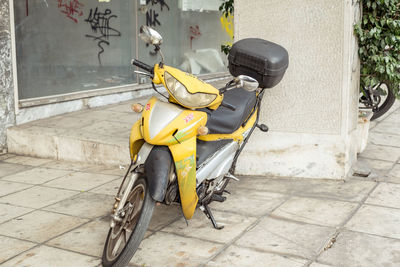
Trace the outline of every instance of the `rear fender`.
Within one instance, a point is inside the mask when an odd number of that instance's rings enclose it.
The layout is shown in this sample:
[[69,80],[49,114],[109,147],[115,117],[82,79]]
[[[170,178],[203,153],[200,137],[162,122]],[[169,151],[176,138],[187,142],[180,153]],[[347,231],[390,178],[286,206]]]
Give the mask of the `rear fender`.
[[162,202],[164,199],[168,184],[170,171],[173,162],[171,154],[168,147],[164,146],[154,146],[152,150],[148,156],[144,165],[146,173],[146,177],[149,187],[149,191],[151,196],[155,201]]

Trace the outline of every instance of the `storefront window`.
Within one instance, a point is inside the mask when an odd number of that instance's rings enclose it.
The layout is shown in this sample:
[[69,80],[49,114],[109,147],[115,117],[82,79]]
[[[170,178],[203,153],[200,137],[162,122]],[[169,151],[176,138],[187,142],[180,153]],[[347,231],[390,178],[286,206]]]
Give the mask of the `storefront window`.
[[177,67],[195,74],[212,73],[226,71],[226,58],[220,51],[220,45],[231,40],[231,35],[221,21],[221,16],[218,10],[221,0],[81,0],[14,0],[19,99],[23,99],[72,93],[83,91],[123,86],[137,83],[137,75],[133,73],[134,67],[130,66],[130,58],[138,58],[149,64],[154,64],[159,60],[150,47],[141,42],[137,36],[138,26],[145,25],[151,26],[161,33],[164,39],[162,48],[167,64]]

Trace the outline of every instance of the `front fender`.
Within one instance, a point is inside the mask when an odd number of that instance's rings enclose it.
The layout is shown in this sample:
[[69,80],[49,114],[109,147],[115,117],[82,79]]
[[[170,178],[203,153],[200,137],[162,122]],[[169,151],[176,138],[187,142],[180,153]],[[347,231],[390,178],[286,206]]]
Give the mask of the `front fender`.
[[194,136],[184,142],[169,146],[169,148],[172,154],[175,164],[180,194],[182,209],[184,215],[186,219],[191,219],[195,211],[196,206],[198,201],[198,197],[196,191],[196,136]]
[[162,202],[164,199],[168,184],[170,171],[172,164],[172,157],[168,147],[164,146],[154,146],[152,150],[148,156],[144,165],[149,188],[150,195],[155,201]]

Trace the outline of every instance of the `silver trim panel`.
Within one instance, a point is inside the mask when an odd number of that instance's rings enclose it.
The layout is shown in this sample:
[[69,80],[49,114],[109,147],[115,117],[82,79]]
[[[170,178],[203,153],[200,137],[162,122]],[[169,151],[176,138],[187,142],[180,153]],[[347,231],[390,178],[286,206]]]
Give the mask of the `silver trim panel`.
[[201,184],[205,179],[213,179],[224,175],[228,173],[233,161],[235,154],[239,147],[238,142],[233,141],[226,145],[220,150],[206,161],[197,171],[196,177],[197,179],[197,185]]
[[152,139],[157,136],[158,132],[159,133],[177,117],[185,110],[183,109],[182,109],[173,104],[168,103],[160,101],[156,101],[151,111],[151,113],[149,119],[149,128],[150,138]]

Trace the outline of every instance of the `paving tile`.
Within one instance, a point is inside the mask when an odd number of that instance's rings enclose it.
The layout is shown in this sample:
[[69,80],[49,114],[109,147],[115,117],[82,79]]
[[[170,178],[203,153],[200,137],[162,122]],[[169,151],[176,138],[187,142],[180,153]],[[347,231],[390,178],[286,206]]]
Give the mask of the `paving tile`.
[[384,183],[380,183],[370,195],[366,201],[366,204],[372,204],[390,207],[396,208],[400,208],[400,184]]
[[7,203],[20,206],[34,208],[41,208],[45,206],[53,204],[57,202],[68,198],[79,193],[67,190],[51,188],[44,187],[38,186],[34,186],[34,187],[0,198],[0,203]]
[[314,262],[308,267],[330,267],[332,266],[328,265],[316,262]]
[[116,195],[120,186],[122,182],[122,178],[120,178],[95,188],[89,191],[90,192],[96,193],[105,194],[109,195],[114,196]]
[[[70,130],[65,132],[63,136],[64,137],[62,145],[68,141],[72,144],[76,146],[79,141],[82,141],[84,145],[87,143],[92,146],[95,145],[100,146],[113,145],[120,146],[127,149],[129,153],[129,147],[127,146],[127,142],[128,138],[126,136],[123,138],[114,134],[107,132],[103,134],[81,131]],[[89,152],[84,150],[79,153],[87,153]],[[67,147],[63,149],[67,152]],[[126,155],[129,157],[129,154]],[[97,147],[94,148],[98,149]]]
[[400,148],[396,147],[381,146],[370,144],[369,144],[364,151],[359,155],[362,157],[373,159],[384,160],[388,161],[395,162],[400,158]]
[[20,182],[32,184],[42,184],[46,182],[66,175],[70,173],[71,171],[52,169],[45,168],[39,167],[37,167],[32,169],[3,177],[2,180],[17,182]]
[[68,175],[51,181],[44,184],[46,186],[52,187],[63,188],[73,190],[86,191],[111,181],[118,177],[111,175],[99,174],[80,172],[75,172]]
[[149,98],[150,97],[145,97],[147,98],[141,98],[135,99],[132,101],[126,102],[124,103],[120,103],[116,105],[110,105],[110,106],[107,110],[116,112],[129,113],[134,113],[131,108],[132,104],[135,103],[140,103],[144,106],[147,102]]
[[385,122],[396,123],[400,123],[400,119],[399,112],[398,114],[399,109],[397,109],[397,113],[395,112],[392,113],[384,119]]
[[395,123],[388,121],[384,121],[380,123],[371,131],[374,132],[385,133],[389,134],[398,135],[400,134],[400,125],[399,123]]
[[46,244],[64,249],[66,249],[98,257],[101,257],[109,229],[110,225],[110,220],[95,220],[80,227],[74,230],[60,236],[47,242]]
[[236,245],[256,249],[261,251],[282,253],[300,256],[300,257],[311,258],[318,254],[328,241],[330,237],[335,231],[333,228],[288,221],[268,217],[263,219],[252,229],[243,235],[240,239],[235,242]]
[[232,192],[238,188],[245,188],[250,190],[276,192],[283,194],[295,194],[301,196],[307,196],[327,198],[332,198],[340,200],[353,201],[361,201],[369,192],[374,186],[376,182],[352,180],[346,182],[340,181],[309,179],[285,179],[283,178],[275,179],[247,177],[241,177],[239,182],[233,183],[229,183],[228,190]]
[[12,260],[5,262],[3,267],[14,266],[25,266],[36,267],[53,266],[62,267],[81,266],[90,267],[99,266],[101,262],[100,259],[95,258],[76,253],[71,252],[59,249],[46,246],[41,246],[25,252]]
[[386,178],[386,181],[394,183],[400,183],[400,164],[396,164],[393,168],[388,174]]
[[101,194],[87,193],[77,195],[65,200],[44,208],[44,210],[57,212],[61,213],[75,216],[83,218],[89,218],[89,219],[108,215],[110,214],[112,207],[114,203],[114,198],[111,196]]
[[368,136],[368,141],[370,144],[387,146],[400,147],[400,135],[384,134],[383,133],[371,132]]
[[25,165],[34,166],[39,166],[46,163],[53,161],[52,159],[36,158],[32,157],[20,156],[16,156],[4,160],[2,161],[9,163],[13,163]]
[[302,222],[335,227],[343,223],[346,219],[357,206],[358,204],[346,202],[321,199],[304,198],[298,197],[293,197],[278,208],[272,214],[276,216]]
[[19,191],[20,191],[27,188],[32,187],[32,185],[19,183],[12,182],[0,180],[0,197],[9,194]]
[[79,129],[88,125],[90,125],[97,121],[91,118],[79,117],[61,116],[57,116],[55,117],[42,120],[38,120],[33,122],[34,125],[50,128],[63,129]]
[[88,220],[44,211],[34,211],[34,212],[27,214],[7,222],[0,225],[0,234],[8,236],[35,242],[43,242],[74,228],[86,222]]
[[143,241],[131,261],[131,263],[141,266],[158,266],[169,267],[184,266],[186,267],[197,266],[215,254],[220,249],[222,245],[211,242],[199,240],[192,238],[188,238],[166,233],[158,232]]
[[378,235],[387,237],[396,238],[400,238],[400,210],[391,208],[363,205],[345,226],[345,228],[355,231],[360,232]]
[[15,157],[16,155],[8,153],[6,154],[0,154],[0,161],[2,161],[12,157]]
[[43,167],[55,169],[67,170],[74,171],[80,171],[93,167],[93,165],[81,162],[77,163],[79,162],[61,161],[53,161],[40,166]]
[[222,203],[218,202],[214,202],[209,205],[214,210],[227,211],[236,213],[244,215],[254,216],[256,217],[264,215],[271,211],[282,203],[287,199],[287,196],[277,193],[265,192],[261,191],[257,191],[241,188],[235,188],[230,195],[224,194],[227,198],[225,202]]
[[308,260],[291,257],[278,255],[269,253],[261,252],[245,248],[241,248],[236,246],[231,246],[206,265],[210,267],[235,266],[239,267],[246,266],[258,266],[269,267],[281,266],[290,267],[303,266]]
[[357,162],[363,163],[369,167],[376,170],[384,170],[388,171],[388,170],[392,169],[392,168],[394,164],[393,162],[381,160],[371,159],[364,158],[362,157],[358,157]]
[[109,111],[118,112],[124,114],[132,113],[131,104],[132,106],[133,102],[131,102],[127,104],[113,105],[111,105],[105,109],[105,111]]
[[36,244],[31,242],[25,241],[3,236],[0,236],[0,248],[1,246],[0,253],[0,264],[10,258],[18,254],[35,246]]
[[33,210],[34,209],[19,207],[6,204],[0,204],[0,224],[4,222],[14,218],[20,216]]
[[129,166],[129,165],[110,166],[102,165],[98,165],[85,169],[85,172],[92,173],[108,174],[111,175],[119,176],[123,177],[126,173]]
[[210,221],[200,210],[196,210],[195,214],[189,222],[187,227],[184,217],[161,230],[161,231],[183,235],[216,242],[226,243],[238,236],[256,220],[256,218],[248,216],[242,216],[227,212],[213,211],[213,215],[219,226],[224,226],[224,230],[218,230],[214,229]]
[[113,120],[124,123],[132,126],[135,122],[141,118],[140,114],[136,113],[132,111],[130,113],[126,113],[122,114],[119,116],[115,118],[113,118]]
[[124,132],[130,132],[132,125],[127,123],[120,122],[108,121],[105,120],[103,121],[96,122],[88,126],[83,127],[79,130],[81,131],[91,133],[102,133],[105,135],[112,135],[119,132],[123,131]]
[[334,245],[328,250],[322,253],[318,260],[333,266],[358,266],[362,267],[391,266],[400,266],[400,240],[398,240],[359,233],[347,231],[342,232],[344,233],[339,234]]
[[156,205],[152,217],[149,227],[150,230],[154,230],[155,231],[168,225],[178,219],[182,217],[182,214],[181,207],[177,205],[166,205],[160,204],[162,205]]
[[31,166],[27,166],[23,165],[10,163],[0,162],[0,178],[8,175],[16,173],[32,168]]
[[[114,121],[118,121],[118,118],[122,115],[120,114],[122,113],[113,111],[102,109],[100,110],[92,110],[89,112],[78,114],[71,115],[71,116],[76,117],[90,119],[94,119],[98,121],[109,121],[113,122]],[[132,114],[134,114],[133,111]],[[128,122],[129,121],[125,122],[128,123]]]

